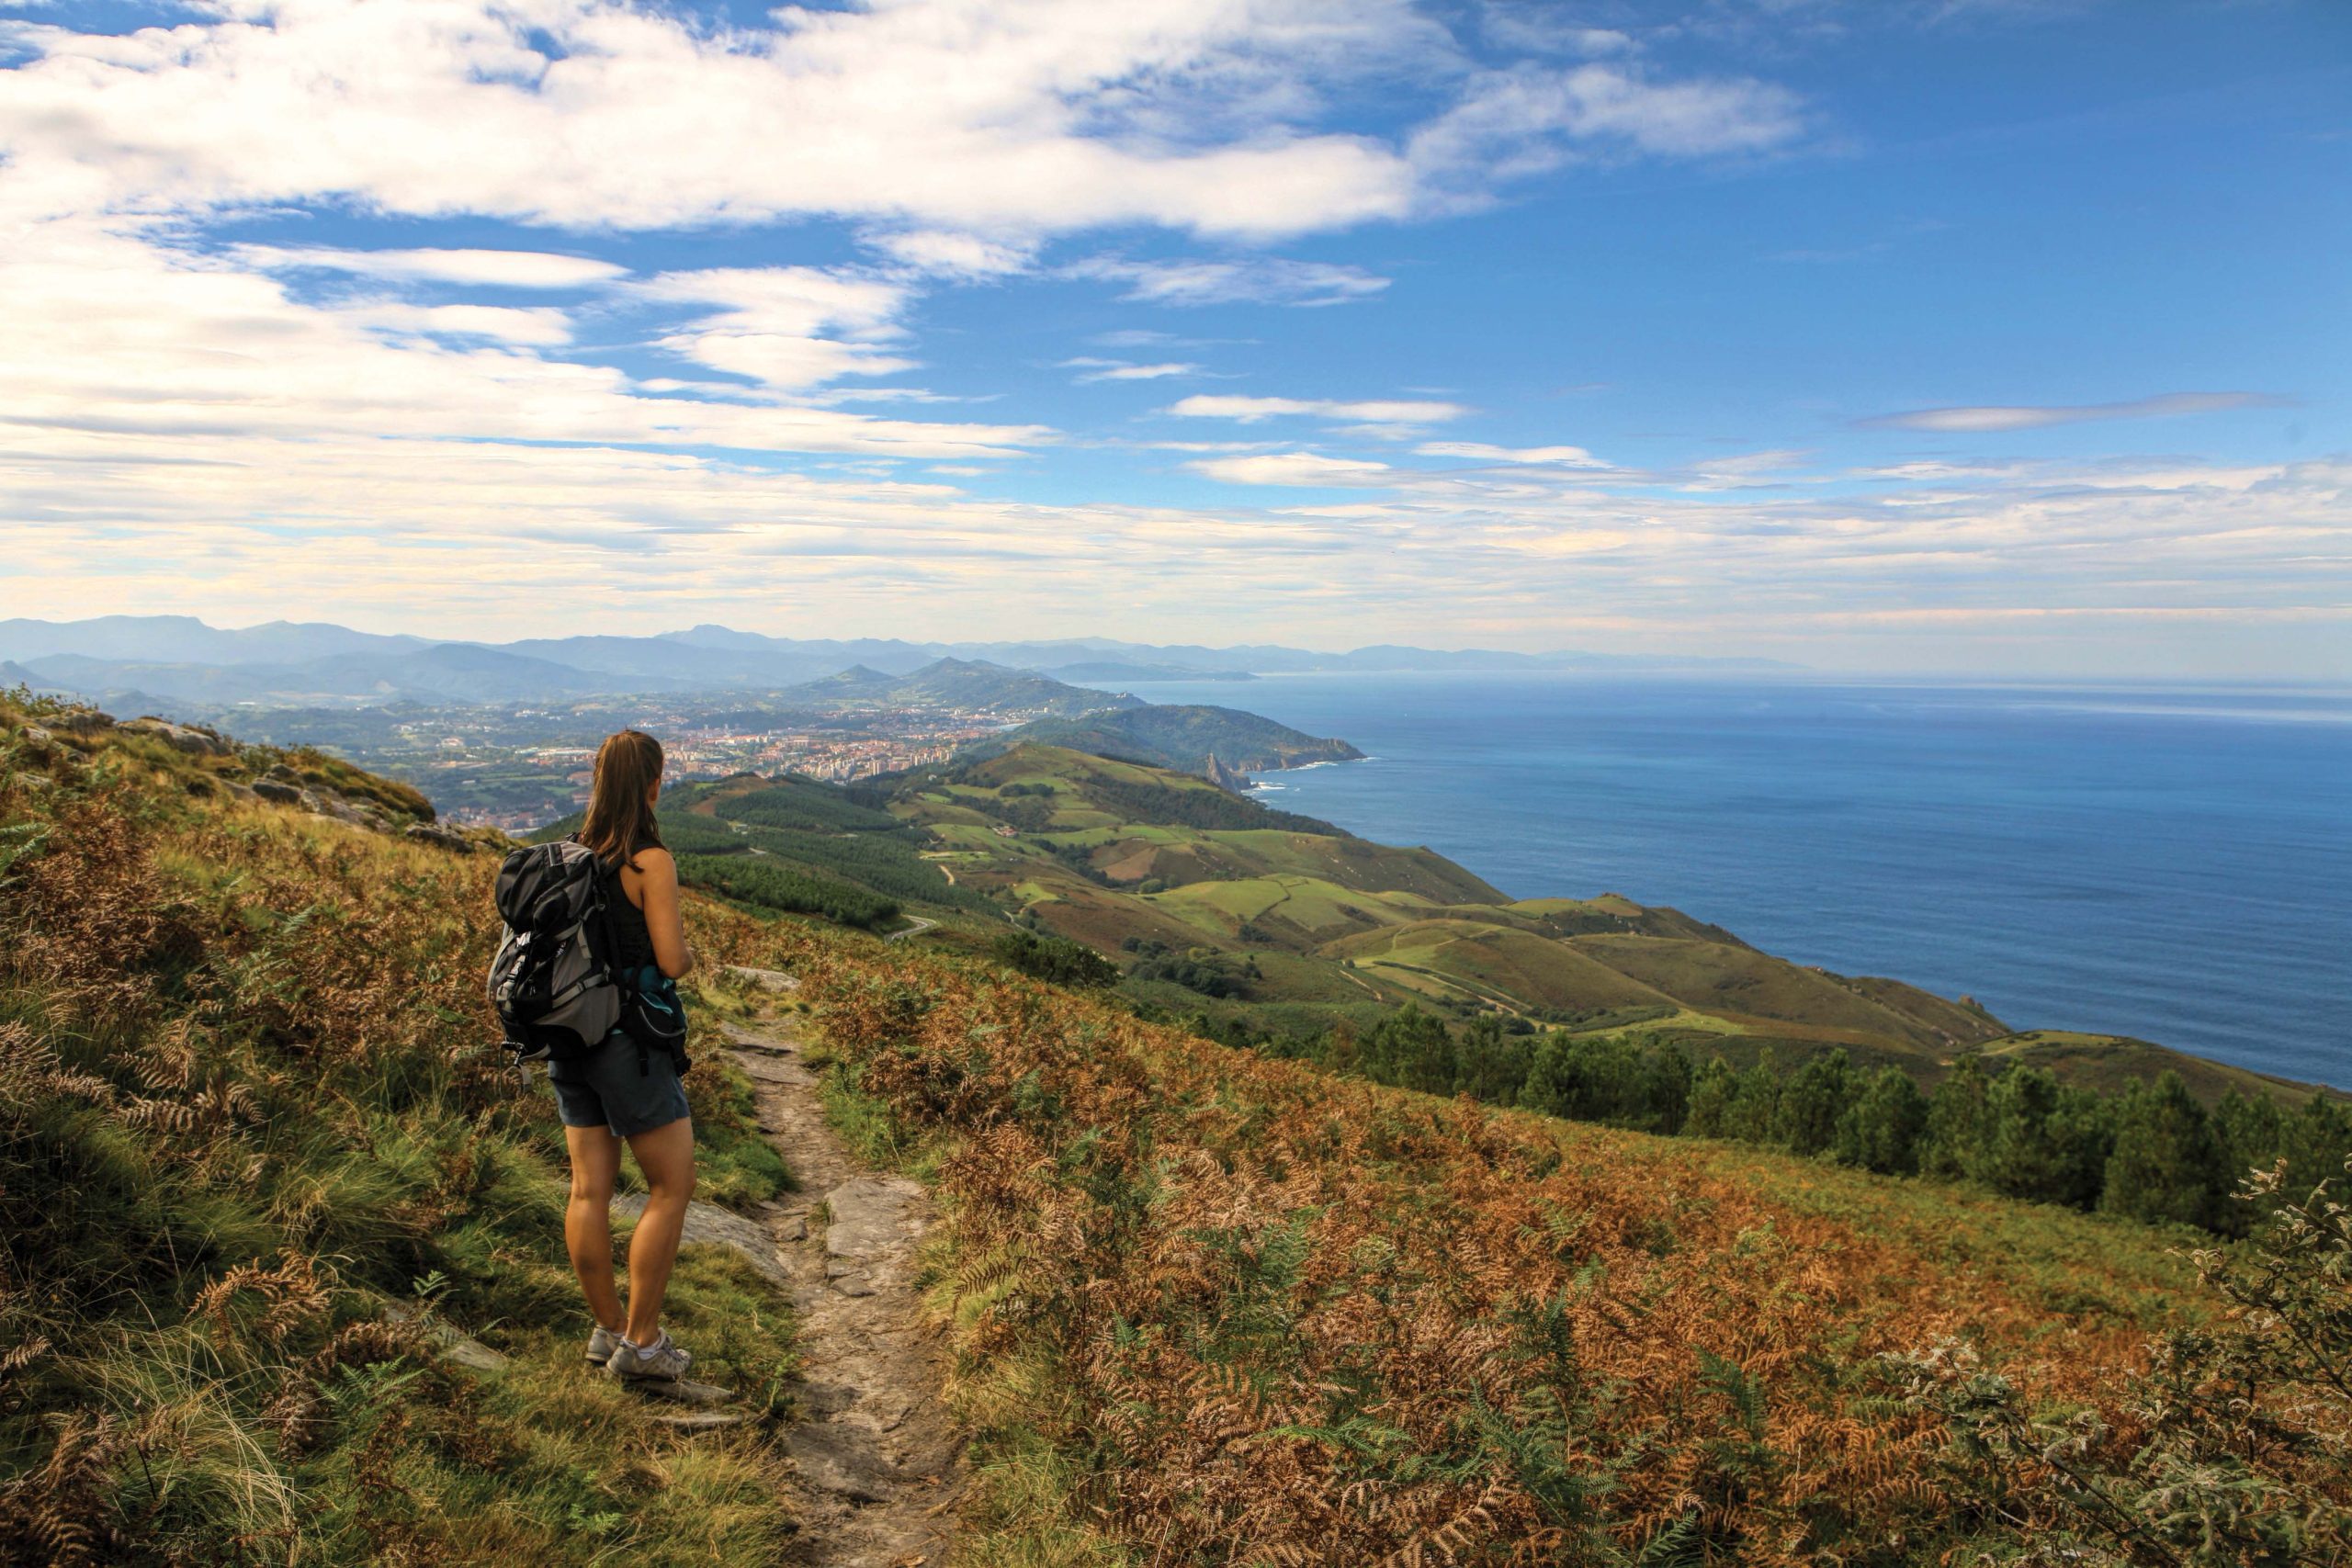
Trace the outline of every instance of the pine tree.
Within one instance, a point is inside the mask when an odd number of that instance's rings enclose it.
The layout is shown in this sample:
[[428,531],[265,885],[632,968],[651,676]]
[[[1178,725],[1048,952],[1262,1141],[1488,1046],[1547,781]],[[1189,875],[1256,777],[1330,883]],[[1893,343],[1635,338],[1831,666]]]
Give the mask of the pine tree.
[[2063,1085],[2045,1068],[2022,1066],[1994,1078],[1986,1090],[1980,1126],[1982,1138],[1966,1172],[1973,1178],[2009,1196],[2087,1208],[2096,1204],[2103,1187],[2105,1168],[2111,1150],[2109,1118],[2095,1093]]
[[1490,1104],[1510,1105],[1517,1100],[1530,1069],[1532,1053],[1528,1035],[1508,1033],[1498,1017],[1484,1013],[1470,1023],[1458,1043],[1459,1089]]
[[1854,1087],[1853,1073],[1848,1054],[1841,1047],[1809,1060],[1782,1087],[1773,1122],[1774,1140],[1798,1155],[1816,1155],[1829,1148],[1835,1137],[1838,1120],[1851,1101]]
[[1855,1100],[1840,1117],[1832,1152],[1840,1162],[1885,1174],[1912,1174],[1918,1168],[1918,1145],[1928,1121],[1928,1100],[1910,1074],[1896,1066],[1886,1066],[1871,1077]]
[[1644,1054],[1638,1077],[1640,1108],[1634,1118],[1636,1124],[1668,1136],[1681,1131],[1687,1116],[1692,1089],[1692,1072],[1688,1055],[1679,1045],[1664,1043],[1651,1045]]
[[1736,1093],[1736,1075],[1720,1054],[1710,1058],[1694,1075],[1682,1131],[1693,1136],[1727,1137],[1731,1106]]
[[2143,1220],[2210,1226],[2217,1219],[2218,1199],[2227,1187],[2225,1169],[2206,1113],[2177,1074],[2167,1069],[2153,1084],[2134,1083],[2117,1104],[2114,1150],[2106,1166],[2101,1208]]
[[2212,1112],[2213,1133],[2232,1182],[2243,1181],[2253,1169],[2268,1169],[2281,1153],[2285,1121],[2276,1101],[2267,1095],[2252,1100],[2232,1088],[2224,1095]]
[[1770,1142],[1776,1123],[1781,1088],[1780,1077],[1769,1051],[1738,1077],[1737,1085],[1726,1119],[1726,1135],[1747,1142],[1759,1144]]
[[2315,1091],[2306,1102],[2282,1122],[2278,1154],[2287,1161],[2288,1188],[2291,1195],[2300,1196],[2323,1180],[2333,1182],[2337,1192],[2352,1192],[2352,1180],[2346,1179],[2346,1162],[2352,1157],[2352,1107]]
[[1441,1094],[1453,1093],[1457,1072],[1454,1044],[1442,1021],[1409,1003],[1377,1025],[1363,1043],[1363,1069],[1371,1077],[1403,1088]]
[[1980,1161],[1984,1141],[1985,1105],[1990,1077],[1981,1062],[1972,1057],[1963,1058],[1930,1096],[1926,1129],[1919,1145],[1918,1169],[1924,1174],[1950,1179],[1973,1175]]

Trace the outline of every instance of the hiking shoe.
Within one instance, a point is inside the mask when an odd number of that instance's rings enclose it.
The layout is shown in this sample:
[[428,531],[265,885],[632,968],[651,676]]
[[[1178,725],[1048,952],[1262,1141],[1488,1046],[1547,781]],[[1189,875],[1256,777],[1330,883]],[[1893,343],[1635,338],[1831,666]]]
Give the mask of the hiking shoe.
[[692,1363],[692,1357],[664,1331],[653,1345],[640,1348],[619,1337],[605,1366],[607,1374],[626,1380],[673,1382],[683,1379]]
[[586,1361],[592,1366],[602,1368],[607,1364],[613,1353],[623,1342],[621,1334],[598,1325],[593,1327],[584,1353]]

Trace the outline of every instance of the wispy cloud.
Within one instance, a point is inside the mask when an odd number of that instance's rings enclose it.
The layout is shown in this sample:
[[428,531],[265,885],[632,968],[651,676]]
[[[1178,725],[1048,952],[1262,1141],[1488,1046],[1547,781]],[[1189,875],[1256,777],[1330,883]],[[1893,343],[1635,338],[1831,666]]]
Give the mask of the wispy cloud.
[[1581,447],[1570,446],[1512,448],[1479,443],[1459,442],[1423,443],[1414,449],[1420,456],[1458,457],[1495,463],[1528,466],[1555,466],[1582,468],[1605,469],[1612,467]]
[[1971,434],[2027,430],[2092,422],[2175,417],[2248,408],[2284,406],[2286,400],[2268,394],[2241,391],[2173,393],[2120,402],[2069,405],[1985,405],[1931,408],[1872,417],[1855,422],[1860,427]]
[[963,281],[985,280],[1018,274],[1032,265],[1036,247],[1033,241],[1005,239],[930,228],[926,230],[872,232],[865,236],[866,243],[900,263],[923,273]]
[[1389,466],[1374,461],[1332,457],[1305,451],[1204,459],[1187,465],[1206,477],[1231,483],[1272,486],[1342,486],[1378,482],[1394,472]]
[[1203,366],[1187,362],[1170,362],[1143,364],[1081,356],[1059,362],[1057,367],[1079,369],[1086,372],[1073,378],[1080,383],[1105,381],[1147,381],[1203,373]]
[[1417,425],[1456,419],[1472,412],[1465,406],[1446,400],[1349,400],[1200,394],[1183,399],[1162,412],[1182,417],[1219,418],[1251,423],[1272,417],[1306,415],[1353,421],[1378,426]]
[[1456,105],[1410,135],[1407,155],[1436,191],[1476,192],[1476,186],[1451,177],[1446,171],[1475,168],[1484,171],[1487,185],[1551,169],[1589,153],[1690,157],[1758,153],[1786,146],[1803,134],[1805,121],[1802,100],[1782,86],[1749,78],[1654,80],[1636,70],[1589,63],[1563,71],[1524,63],[1475,77]]
[[1313,308],[1366,300],[1388,288],[1391,281],[1354,266],[1272,257],[1141,261],[1102,255],[1073,263],[1063,269],[1065,276],[1125,283],[1124,299],[1161,305],[1193,306],[1242,302]]
[[601,259],[548,253],[476,249],[431,249],[368,250],[240,244],[229,251],[242,264],[268,271],[321,270],[402,282],[424,282],[546,291],[583,288],[612,282],[628,275],[625,267]]

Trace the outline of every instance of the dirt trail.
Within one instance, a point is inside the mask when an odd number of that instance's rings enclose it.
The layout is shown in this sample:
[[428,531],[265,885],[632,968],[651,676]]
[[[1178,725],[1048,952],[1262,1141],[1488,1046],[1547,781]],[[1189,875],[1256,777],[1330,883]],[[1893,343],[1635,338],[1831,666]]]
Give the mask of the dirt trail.
[[[797,1473],[793,1503],[804,1528],[786,1561],[816,1568],[909,1568],[943,1563],[961,1486],[957,1438],[940,1399],[946,1353],[936,1334],[921,1322],[915,1254],[933,1212],[920,1182],[861,1167],[825,1120],[814,1075],[802,1058],[798,1019],[784,1014],[726,1029],[733,1056],[754,1081],[761,1126],[784,1155],[801,1188],[762,1210],[796,1306],[800,1401],[807,1417],[784,1434]],[[766,976],[771,989],[790,987],[782,976]]]

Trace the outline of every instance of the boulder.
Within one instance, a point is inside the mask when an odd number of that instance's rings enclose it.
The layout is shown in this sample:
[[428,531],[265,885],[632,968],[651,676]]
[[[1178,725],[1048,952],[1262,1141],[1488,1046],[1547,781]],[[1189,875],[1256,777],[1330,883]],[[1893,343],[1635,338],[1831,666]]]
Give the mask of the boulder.
[[40,726],[28,724],[21,729],[24,742],[28,750],[37,756],[48,756],[55,742],[55,738],[50,730]]
[[261,798],[277,804],[292,806],[307,806],[313,803],[309,792],[299,785],[275,777],[266,776],[253,785],[254,793]]
[[232,749],[227,742],[205,731],[151,716],[143,716],[118,726],[122,732],[152,737],[164,741],[181,751],[193,755],[229,755]]
[[402,829],[402,835],[407,839],[459,853],[472,853],[476,846],[461,833],[442,825],[427,823],[412,823]]
[[371,807],[356,804],[331,791],[305,792],[309,798],[308,809],[335,820],[381,832],[390,832],[391,824],[384,815]]
[[[762,1223],[700,1201],[690,1201],[681,1242],[686,1245],[706,1244],[723,1246],[734,1250],[779,1290],[789,1292],[794,1287],[794,1279],[779,1252],[774,1234]],[[633,1220],[642,1213],[645,1203],[644,1194],[620,1194],[612,1201],[611,1213]]]
[[379,1315],[390,1324],[417,1326],[424,1338],[444,1359],[476,1371],[494,1371],[502,1370],[509,1363],[509,1358],[466,1335],[437,1316],[430,1315],[411,1303],[395,1300],[384,1303]]
[[117,722],[111,716],[95,708],[74,707],[52,716],[51,721],[52,728],[67,735],[77,736],[93,735],[117,728]]

